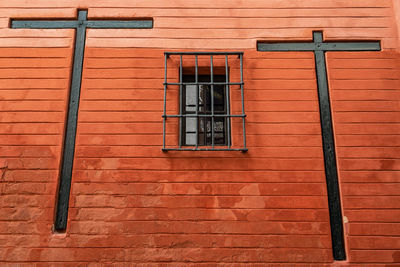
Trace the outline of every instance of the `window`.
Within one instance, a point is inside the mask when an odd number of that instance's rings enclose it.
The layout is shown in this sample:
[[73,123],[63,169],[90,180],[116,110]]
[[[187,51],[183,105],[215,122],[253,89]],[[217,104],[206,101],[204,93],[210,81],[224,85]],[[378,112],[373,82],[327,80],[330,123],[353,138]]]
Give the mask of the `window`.
[[[243,52],[199,52],[195,53],[187,52],[165,52],[164,110],[163,119],[163,151],[178,150],[197,150],[202,151],[219,150],[229,150],[246,151],[245,120],[243,97],[243,72],[242,68]],[[230,82],[230,69],[229,62],[236,61],[237,71],[240,82]],[[241,110],[232,110],[232,100],[239,96]],[[170,78],[167,74],[169,61],[171,66],[169,72],[178,73]],[[170,110],[175,108],[175,114],[167,114],[167,104]],[[168,102],[175,98],[178,105]],[[231,95],[231,90],[236,90],[235,95]],[[240,125],[233,120],[241,120]],[[177,130],[170,131],[171,127]]]
[[[227,130],[228,117],[227,116],[227,100],[229,93],[223,84],[215,84],[217,85],[205,84],[196,85],[194,84],[182,85],[183,92],[182,113],[187,116],[183,118],[182,133],[182,146],[196,145],[200,146],[227,145],[230,133]],[[211,83],[211,75],[198,75],[198,82]],[[183,75],[183,83],[195,83],[195,75]],[[225,83],[225,76],[221,75],[213,76],[213,82],[218,82]]]

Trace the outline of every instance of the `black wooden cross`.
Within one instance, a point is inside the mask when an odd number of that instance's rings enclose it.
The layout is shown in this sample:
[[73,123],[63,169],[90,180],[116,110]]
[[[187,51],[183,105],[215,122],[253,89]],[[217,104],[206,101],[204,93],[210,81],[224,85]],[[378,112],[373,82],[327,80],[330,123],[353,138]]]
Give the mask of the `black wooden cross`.
[[54,229],[57,231],[64,231],[67,225],[68,209],[71,184],[71,180],[75,146],[78,110],[81,87],[82,73],[86,35],[86,28],[105,29],[128,29],[153,28],[153,20],[87,20],[87,10],[79,10],[77,20],[11,20],[11,28],[47,29],[76,29],[73,67],[72,72],[68,113],[62,161],[62,167],[61,171]]
[[314,52],[316,69],[316,74],[318,90],[321,126],[323,144],[324,162],[326,177],[328,196],[330,219],[332,242],[333,256],[335,260],[346,260],[346,255],[344,246],[343,227],[337,169],[333,129],[332,125],[331,110],[329,96],[328,80],[326,68],[325,52],[334,51],[381,51],[380,42],[376,41],[370,42],[324,42],[323,37],[321,32],[313,32],[313,42],[262,43],[262,42],[257,43],[257,50],[265,52],[278,51],[309,51]]

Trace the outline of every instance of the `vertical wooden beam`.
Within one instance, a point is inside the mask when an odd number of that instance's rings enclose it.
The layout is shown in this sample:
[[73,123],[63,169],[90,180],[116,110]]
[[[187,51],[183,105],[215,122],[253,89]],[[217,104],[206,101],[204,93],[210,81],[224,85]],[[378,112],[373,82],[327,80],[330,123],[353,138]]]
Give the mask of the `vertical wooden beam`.
[[65,230],[67,225],[69,201],[71,185],[72,173],[74,157],[77,123],[79,103],[81,87],[84,53],[86,36],[86,24],[83,22],[87,20],[87,11],[79,11],[78,18],[78,24],[76,29],[74,57],[70,91],[69,106],[68,111],[63,154],[57,205],[55,222],[54,227],[56,231],[61,231]]
[[[328,82],[326,67],[325,52],[323,51],[314,51],[317,84],[319,101],[320,116],[322,137],[324,158],[324,162],[326,178],[328,199],[332,244],[333,256],[335,260],[345,260],[346,258],[344,239],[343,223],[341,207],[340,193],[339,189],[337,167],[335,150],[333,124],[332,121]],[[322,33],[318,32],[314,32],[314,42],[322,42]]]

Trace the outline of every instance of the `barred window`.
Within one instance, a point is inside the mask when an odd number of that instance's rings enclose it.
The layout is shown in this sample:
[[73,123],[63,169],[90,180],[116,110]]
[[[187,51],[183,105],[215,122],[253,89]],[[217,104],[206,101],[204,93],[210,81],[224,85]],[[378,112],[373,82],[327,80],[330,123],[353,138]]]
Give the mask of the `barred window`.
[[[246,151],[245,120],[243,97],[243,52],[165,52],[164,110],[163,117],[163,151],[178,150],[188,150],[213,151],[229,150]],[[230,82],[229,63],[233,61],[237,61],[239,82]],[[232,110],[232,102],[231,90],[237,89],[235,96],[239,96],[241,110]],[[178,68],[176,77],[167,76],[168,64],[170,60],[172,65]],[[179,105],[169,104],[169,92],[172,96],[175,91]],[[167,105],[177,107],[176,114],[167,114]],[[177,131],[168,132],[170,120],[175,120],[170,124],[179,126]],[[238,118],[241,122],[239,126],[237,121],[232,121]]]

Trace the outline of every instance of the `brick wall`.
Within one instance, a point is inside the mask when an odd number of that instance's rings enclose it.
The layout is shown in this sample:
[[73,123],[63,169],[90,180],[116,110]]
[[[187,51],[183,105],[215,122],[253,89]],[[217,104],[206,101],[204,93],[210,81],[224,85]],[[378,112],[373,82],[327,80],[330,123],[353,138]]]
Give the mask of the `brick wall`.
[[[176,266],[224,264],[229,265],[302,265],[329,266],[333,264],[314,59],[313,54],[305,52],[256,52],[256,40],[311,40],[313,30],[322,30],[327,40],[381,40],[383,51],[354,53],[344,52],[327,53],[327,60],[345,231],[348,260],[342,264],[400,264],[399,92],[398,37],[393,2],[388,0],[342,1],[327,0],[289,1],[161,1],[29,1],[0,2],[0,262],[30,266],[34,262],[64,266],[96,262],[103,264],[163,263]],[[162,127],[164,62],[163,51],[189,51],[205,50],[244,51],[245,102],[248,152],[162,152]],[[75,18],[77,8],[88,8],[88,18],[153,17],[154,29],[126,30],[87,29],[87,36],[68,226],[64,235],[52,231],[71,71],[74,30],[43,30],[9,29],[9,18]],[[174,112],[178,103],[171,90],[169,111]],[[168,73],[175,79],[178,71],[171,63]],[[176,125],[166,129],[172,137],[176,132]]]

